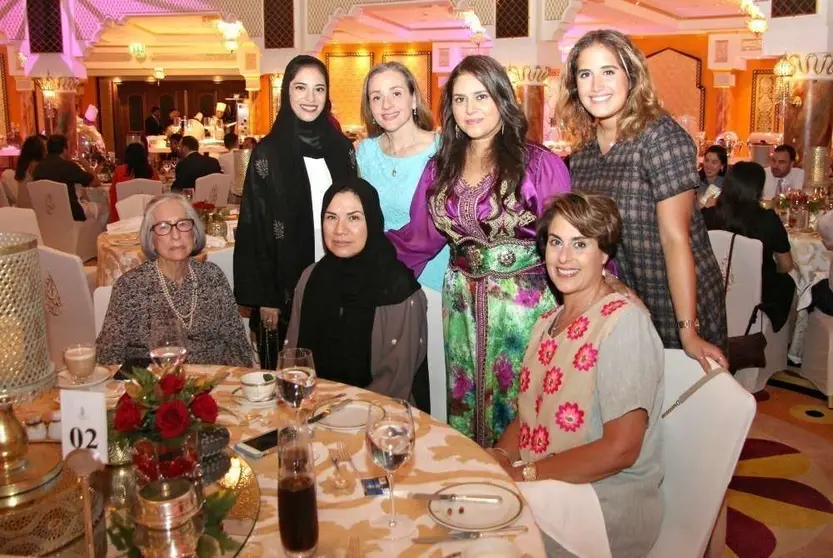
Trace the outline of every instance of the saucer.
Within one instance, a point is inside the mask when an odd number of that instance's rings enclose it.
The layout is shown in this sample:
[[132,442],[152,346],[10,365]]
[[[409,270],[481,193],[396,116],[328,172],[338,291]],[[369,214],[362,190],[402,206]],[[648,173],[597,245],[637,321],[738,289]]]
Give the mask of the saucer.
[[66,369],[57,374],[57,387],[60,389],[85,389],[102,383],[109,379],[112,375],[111,371],[107,368],[102,366],[96,366],[93,372],[89,377],[82,381],[75,383],[73,378]]
[[232,400],[241,407],[258,409],[276,407],[278,403],[278,399],[276,395],[271,398],[265,401],[255,402],[248,399],[240,393],[232,393]]

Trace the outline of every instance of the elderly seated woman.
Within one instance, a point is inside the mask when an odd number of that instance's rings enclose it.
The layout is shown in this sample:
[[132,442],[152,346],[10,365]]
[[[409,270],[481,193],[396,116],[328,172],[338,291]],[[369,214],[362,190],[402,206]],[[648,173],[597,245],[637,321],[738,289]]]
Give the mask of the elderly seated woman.
[[[563,305],[543,315],[534,326],[519,378],[518,417],[511,423],[491,453],[516,482],[548,479],[592,486],[587,492],[600,506],[610,549],[614,557],[645,557],[658,536],[663,510],[659,489],[663,477],[660,416],[663,391],[663,346],[648,314],[627,297],[612,290],[604,279],[605,264],[612,255],[621,232],[621,217],[612,199],[602,196],[575,192],[556,198],[538,222],[538,240],[550,279],[563,296]],[[551,538],[545,537],[549,556],[570,556]],[[546,518],[536,516],[546,534]]]
[[115,283],[103,326],[97,341],[98,361],[103,364],[119,364],[131,359],[147,359],[150,349],[150,335],[154,322],[174,318],[181,326],[189,363],[246,366],[252,365],[252,351],[229,284],[222,271],[213,263],[203,263],[194,258],[205,246],[205,234],[201,220],[183,195],[169,193],[155,198],[148,204],[140,230],[140,243],[147,261],[122,275]]
[[311,350],[319,377],[363,388],[396,398],[407,399],[426,412],[430,410],[427,359],[427,300],[411,271],[398,261],[394,247],[384,234],[383,218],[377,191],[361,178],[351,178],[347,183],[331,186],[323,196],[321,217],[325,256],[303,272],[297,284],[287,336],[287,347],[303,347]]

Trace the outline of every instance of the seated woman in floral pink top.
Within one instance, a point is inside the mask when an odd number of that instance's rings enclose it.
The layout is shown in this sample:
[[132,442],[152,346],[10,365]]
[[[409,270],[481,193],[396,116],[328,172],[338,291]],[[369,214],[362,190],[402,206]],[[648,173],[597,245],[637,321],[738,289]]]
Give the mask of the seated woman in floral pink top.
[[[509,425],[492,454],[516,481],[552,479],[577,484],[591,483],[600,502],[612,557],[645,557],[657,538],[663,511],[659,488],[663,477],[660,416],[663,390],[663,345],[647,313],[627,298],[613,291],[604,279],[604,267],[614,251],[621,229],[621,218],[612,198],[576,192],[557,197],[538,222],[538,241],[550,279],[563,295],[564,305],[543,315],[534,327],[519,379],[518,417]],[[545,536],[549,556],[568,556],[558,543]]]

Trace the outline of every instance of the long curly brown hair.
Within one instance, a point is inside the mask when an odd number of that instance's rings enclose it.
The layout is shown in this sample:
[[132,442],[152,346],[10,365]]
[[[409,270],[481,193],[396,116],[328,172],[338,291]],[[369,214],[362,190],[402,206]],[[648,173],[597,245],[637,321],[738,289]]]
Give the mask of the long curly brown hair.
[[558,114],[573,134],[575,148],[579,149],[596,138],[596,121],[579,100],[577,82],[578,60],[582,52],[590,46],[599,45],[604,47],[614,54],[628,78],[629,92],[617,124],[617,141],[632,139],[639,135],[649,124],[667,113],[662,107],[653,84],[644,54],[623,34],[613,30],[606,29],[588,32],[576,44],[570,52],[562,76],[562,85],[558,105]]
[[493,137],[488,156],[498,172],[493,191],[501,199],[501,185],[505,179],[510,187],[507,192],[517,193],[524,176],[527,158],[526,135],[528,126],[526,118],[516,101],[514,90],[508,76],[502,66],[493,58],[482,55],[469,55],[454,68],[444,88],[441,103],[441,123],[442,127],[441,146],[436,156],[437,175],[432,188],[433,192],[443,192],[452,187],[462,174],[471,141],[468,136],[460,131],[454,118],[452,107],[454,84],[461,74],[470,74],[482,84],[498,108],[503,129]]

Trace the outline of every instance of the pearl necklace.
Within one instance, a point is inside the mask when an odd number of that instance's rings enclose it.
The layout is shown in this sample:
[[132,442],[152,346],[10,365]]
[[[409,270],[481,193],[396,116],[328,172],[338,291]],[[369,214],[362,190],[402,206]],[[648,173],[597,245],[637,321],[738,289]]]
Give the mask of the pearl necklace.
[[197,279],[191,265],[188,261],[188,268],[189,274],[192,284],[192,293],[190,307],[190,311],[186,314],[181,314],[176,307],[167,285],[167,282],[160,268],[157,259],[155,266],[160,284],[161,284],[164,296],[169,306],[184,327],[189,330],[191,329],[196,312],[197,296]]

